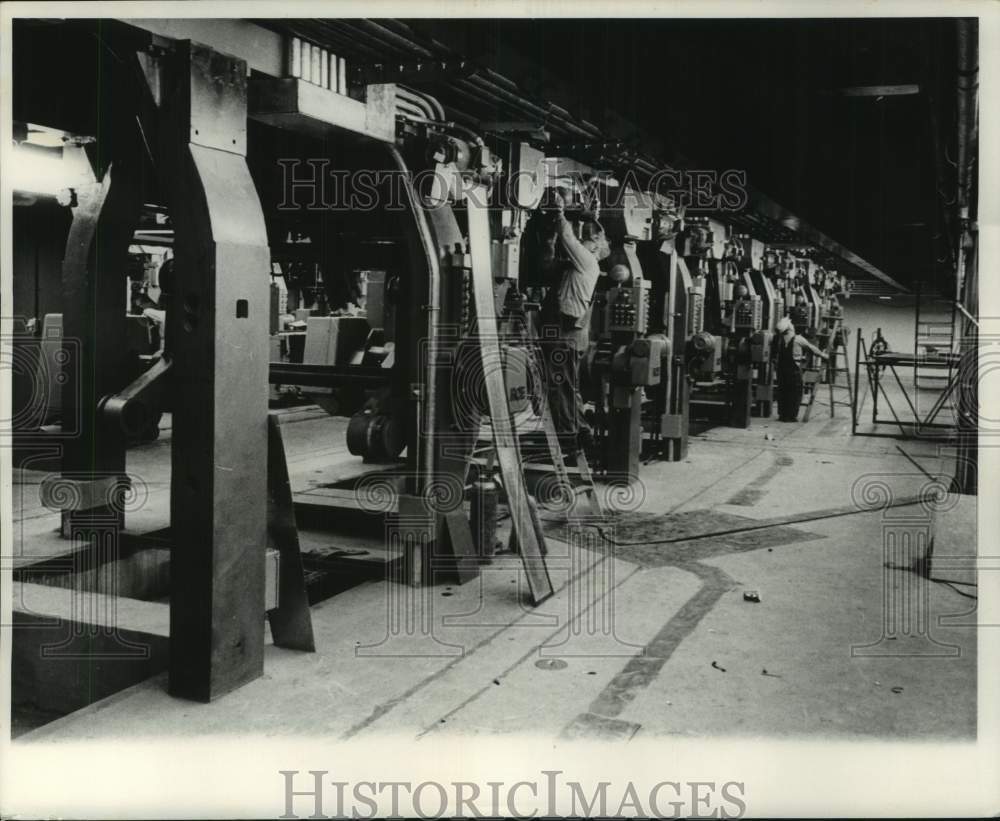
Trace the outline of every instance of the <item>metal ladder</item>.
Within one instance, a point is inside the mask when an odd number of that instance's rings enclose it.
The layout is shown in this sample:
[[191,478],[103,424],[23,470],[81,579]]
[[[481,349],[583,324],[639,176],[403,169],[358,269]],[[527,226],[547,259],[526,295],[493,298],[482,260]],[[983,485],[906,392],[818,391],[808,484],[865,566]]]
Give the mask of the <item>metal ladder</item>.
[[[943,391],[952,379],[951,367],[943,374],[940,369],[921,370],[921,361],[943,351],[951,354],[957,352],[956,326],[958,318],[953,303],[950,317],[948,321],[922,319],[924,304],[923,289],[918,287],[915,310],[913,383],[914,387],[914,407],[920,411],[920,390],[934,390]],[[952,406],[945,401],[942,409],[953,410]]]
[[[576,497],[583,495],[587,500],[592,515],[607,518],[584,450],[578,449],[574,455],[575,466],[567,466],[550,410],[546,401],[541,401],[537,418],[541,423],[544,442],[540,444],[534,431],[518,430],[515,418],[515,430],[524,460],[522,468],[529,471],[550,473],[556,480],[556,489],[571,492],[573,499],[564,499],[568,511],[574,506]],[[531,353],[537,363],[540,343],[526,314],[521,310],[511,310],[505,307],[501,321],[516,330],[507,335]],[[491,449],[486,464],[487,473],[492,471],[495,451]],[[580,484],[575,484],[572,480],[573,475],[580,479]]]

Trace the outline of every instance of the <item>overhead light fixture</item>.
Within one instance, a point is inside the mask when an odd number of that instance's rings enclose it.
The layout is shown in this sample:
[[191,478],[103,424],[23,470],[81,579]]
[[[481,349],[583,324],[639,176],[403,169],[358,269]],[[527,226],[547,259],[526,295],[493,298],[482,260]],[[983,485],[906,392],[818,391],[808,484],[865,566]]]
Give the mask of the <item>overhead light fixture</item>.
[[884,301],[891,301],[893,297],[889,296],[879,296],[878,299]]
[[908,96],[920,94],[920,86],[916,84],[898,84],[896,85],[879,85],[847,87],[839,89],[839,95],[847,97],[869,97],[880,98],[890,96]]

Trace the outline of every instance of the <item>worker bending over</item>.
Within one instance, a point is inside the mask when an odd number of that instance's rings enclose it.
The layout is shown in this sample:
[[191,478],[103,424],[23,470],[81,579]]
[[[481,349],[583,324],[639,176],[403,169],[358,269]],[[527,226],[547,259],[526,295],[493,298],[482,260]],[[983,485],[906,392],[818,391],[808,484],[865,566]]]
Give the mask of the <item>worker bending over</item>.
[[829,357],[804,337],[797,334],[790,317],[781,317],[776,326],[778,337],[773,351],[777,362],[778,397],[779,422],[796,422],[802,401],[803,389],[802,363],[807,349],[824,360]]
[[600,273],[599,262],[611,253],[602,226],[593,215],[586,212],[581,222],[581,238],[577,238],[572,225],[565,215],[565,197],[554,191],[555,217],[553,226],[555,238],[564,258],[554,269],[554,275],[540,309],[542,356],[547,401],[563,450],[570,454],[591,445],[593,435],[583,415],[583,402],[579,386],[581,362],[588,349],[592,299]]

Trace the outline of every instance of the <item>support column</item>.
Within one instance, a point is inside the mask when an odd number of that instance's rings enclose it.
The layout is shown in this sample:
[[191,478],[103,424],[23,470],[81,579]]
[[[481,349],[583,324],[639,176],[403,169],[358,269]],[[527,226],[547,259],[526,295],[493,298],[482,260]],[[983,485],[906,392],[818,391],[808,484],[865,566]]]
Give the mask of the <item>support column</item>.
[[[92,182],[74,189],[73,216],[62,266],[63,304],[63,339],[70,342],[63,367],[62,422],[64,441],[61,482],[76,484],[80,505],[62,512],[62,535],[68,539],[78,517],[86,522],[93,518],[116,521],[118,531],[125,525],[122,507],[104,502],[109,487],[115,486],[126,470],[124,434],[119,427],[101,423],[99,401],[123,387],[126,370],[126,278],[128,250],[141,208],[141,144],[134,124],[118,113],[101,139],[90,151],[78,146],[65,149],[80,168],[92,167]],[[118,99],[116,104],[126,108],[128,103]]]
[[175,374],[171,492],[170,692],[175,695],[207,702],[263,674],[265,584],[268,361],[269,251],[262,209],[246,163],[246,63],[194,43],[180,42],[168,59],[169,96],[163,102],[164,169],[175,232],[175,295],[167,314],[167,340]]

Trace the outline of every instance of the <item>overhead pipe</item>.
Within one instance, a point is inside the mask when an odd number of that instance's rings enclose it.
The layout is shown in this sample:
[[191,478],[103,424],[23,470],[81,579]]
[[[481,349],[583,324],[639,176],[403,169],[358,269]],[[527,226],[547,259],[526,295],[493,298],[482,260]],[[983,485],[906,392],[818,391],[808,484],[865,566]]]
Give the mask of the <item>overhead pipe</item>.
[[448,90],[448,105],[449,115],[452,120],[460,121],[471,126],[476,126],[482,121],[483,117],[472,113],[482,104],[481,96],[452,85]]
[[373,21],[365,19],[353,19],[349,21],[341,21],[342,25],[349,25],[360,30],[368,36],[403,52],[407,56],[412,56],[426,58],[437,58],[432,52],[409,38],[400,35]]
[[423,120],[426,119],[425,113],[415,105],[408,102],[404,99],[397,97],[395,104],[397,114],[405,116],[411,119]]
[[438,99],[429,93],[421,91],[414,91],[414,93],[426,100],[427,102],[436,113],[439,119],[443,120],[446,119],[444,108]]
[[[565,124],[572,125],[575,130],[582,134],[586,134],[595,139],[603,140],[605,135],[595,126],[585,121],[575,121],[568,110],[550,102],[547,109],[542,109],[551,118],[553,113]],[[489,68],[484,68],[479,76],[483,77],[491,86],[505,88],[508,94],[521,95],[522,91],[515,82]]]
[[[366,20],[354,20],[352,21],[343,21],[341,25],[365,30],[364,35],[376,41],[381,45],[390,45],[406,53],[405,58],[416,56],[425,59],[434,58],[432,52],[415,42],[390,30],[381,24]],[[421,109],[425,109],[425,114],[431,119],[445,120],[444,108],[438,100],[427,93],[400,86],[398,91],[404,91]],[[369,51],[378,54],[374,49],[367,47]],[[379,55],[379,59],[385,59]]]
[[499,94],[503,98],[516,100],[540,113],[548,122],[555,118],[564,129],[592,139],[603,140],[603,134],[595,127],[586,128],[589,124],[575,120],[569,111],[551,102],[547,103],[547,107],[543,107],[526,100],[518,86],[512,81],[488,68],[470,78]]
[[427,93],[403,84],[397,84],[397,94],[401,94],[422,109],[428,118],[445,120],[445,115],[443,107],[437,99]]
[[430,120],[439,119],[436,114],[432,106],[424,99],[410,90],[403,86],[397,86],[396,95],[397,101],[406,103],[410,108],[414,109],[417,114]]
[[976,19],[958,19],[957,24],[957,159],[957,189],[956,194],[959,222],[959,232],[958,264],[956,272],[956,301],[965,301],[966,256],[969,249],[968,245],[974,241],[968,234],[973,215],[974,205],[971,200],[973,170],[976,164],[978,141],[978,28]]
[[[482,94],[498,98],[507,104],[524,112],[530,112],[530,117],[540,119],[547,124],[556,119],[560,127],[569,133],[593,139],[603,139],[600,130],[591,123],[575,121],[567,110],[553,104],[546,108],[525,99],[516,83],[488,68],[483,68],[469,78],[455,81]],[[413,40],[403,36],[374,21],[362,19],[336,21],[337,28],[356,39],[361,47],[373,54],[379,53],[364,42],[368,37],[379,45],[403,52],[403,55],[395,54],[390,58],[379,55],[376,59],[382,60],[414,58],[419,59],[439,59],[432,52]],[[438,100],[423,94],[436,109],[438,118],[445,119],[444,109]]]
[[493,84],[488,80],[478,74],[474,74],[466,78],[460,78],[455,82],[455,86],[470,90],[482,98],[499,100],[516,109],[533,117],[548,119],[549,114],[547,110],[513,94]]
[[477,89],[462,87],[454,83],[448,87],[449,110],[451,119],[465,122],[474,127],[484,120],[484,116],[471,113],[485,107],[483,93]]
[[[499,87],[480,75],[474,75],[469,78],[458,81],[462,87],[486,96],[496,98],[533,118],[537,118],[547,125],[553,122],[553,110],[542,108]],[[556,123],[564,131],[583,137],[589,137],[588,133],[570,120],[559,118]]]
[[523,97],[523,92],[515,82],[489,68],[482,68],[472,78],[506,99],[519,101],[523,106],[527,106],[541,113],[534,115],[543,117],[548,121],[552,120],[555,114],[563,128],[594,139],[603,139],[603,134],[593,125],[584,121],[578,121],[573,118],[569,111],[551,102],[547,103],[547,107],[543,107],[529,101]]
[[499,98],[526,111],[533,111],[533,116],[550,117],[550,109],[537,104],[526,98],[520,88],[513,82],[490,69],[481,67],[466,80],[484,89]]
[[443,122],[430,119],[426,117],[406,114],[402,116],[409,120],[437,128],[442,131],[458,133],[463,135],[477,146],[481,148],[485,147],[485,143],[479,133],[472,128],[453,121],[447,121]]
[[972,19],[958,19],[957,24],[958,75],[957,80],[957,138],[958,204],[960,209],[966,212],[969,206],[971,170],[977,160],[974,154],[978,139],[978,34],[976,21]]

